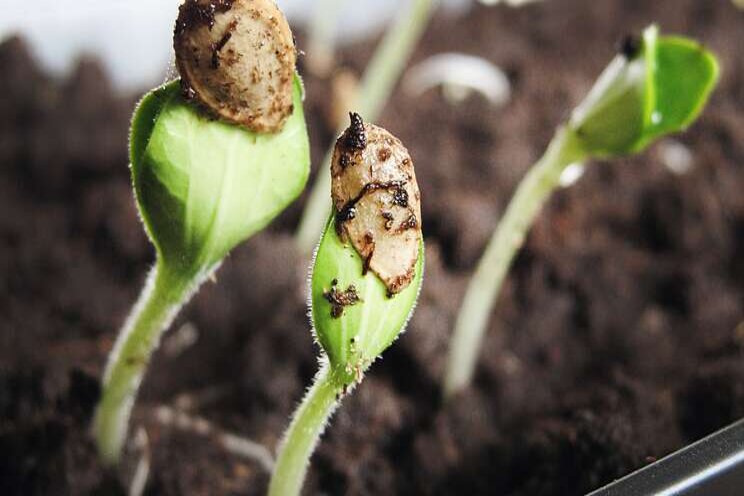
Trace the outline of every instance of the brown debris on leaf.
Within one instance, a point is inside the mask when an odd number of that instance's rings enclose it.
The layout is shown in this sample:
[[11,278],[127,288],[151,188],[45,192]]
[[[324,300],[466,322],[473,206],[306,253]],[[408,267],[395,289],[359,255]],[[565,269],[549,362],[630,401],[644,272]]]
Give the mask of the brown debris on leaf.
[[331,316],[335,319],[340,318],[343,314],[345,306],[352,306],[360,302],[361,300],[354,285],[349,285],[345,291],[339,291],[338,286],[338,281],[334,279],[330,290],[324,292],[323,296],[331,305]]
[[174,48],[184,94],[200,103],[215,115],[227,121],[242,125],[256,132],[279,132],[293,109],[293,81],[296,59],[296,53],[292,34],[286,19],[273,0],[186,0],[180,7],[174,33]]
[[332,181],[332,196],[336,214],[336,229],[343,241],[351,243],[364,261],[364,270],[371,270],[382,280],[391,295],[401,292],[410,284],[414,276],[421,238],[421,226],[420,195],[411,158],[403,144],[386,130],[375,125],[363,123],[361,117],[351,113],[351,125],[337,140],[331,165]]

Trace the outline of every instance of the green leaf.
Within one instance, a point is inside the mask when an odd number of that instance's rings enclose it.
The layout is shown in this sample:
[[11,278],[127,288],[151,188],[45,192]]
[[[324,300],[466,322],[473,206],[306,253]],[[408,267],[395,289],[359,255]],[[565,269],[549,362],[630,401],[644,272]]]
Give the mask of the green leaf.
[[[320,242],[314,262],[311,285],[311,314],[316,337],[328,356],[332,367],[344,369],[353,376],[363,371],[386,349],[391,345],[403,330],[415,307],[423,276],[424,252],[422,241],[414,278],[409,287],[393,297],[389,297],[387,289],[381,280],[370,271],[363,275],[363,261],[351,244],[344,244],[335,231],[335,222],[331,218]],[[337,318],[333,316],[333,306],[326,297],[334,283],[338,291],[347,291],[352,285],[360,300],[358,303],[343,307],[343,313]]]
[[647,105],[644,133],[637,148],[642,149],[660,136],[685,129],[696,120],[704,107],[719,78],[719,67],[716,58],[697,42],[679,36],[666,36],[659,39],[653,52],[646,55],[649,60],[653,60],[653,75],[650,79],[653,89],[654,100]]
[[132,176],[138,205],[148,233],[163,263],[180,271],[198,272],[219,263],[232,248],[264,227],[302,192],[309,174],[309,142],[303,113],[301,81],[296,77],[294,91],[294,110],[281,132],[274,134],[256,134],[244,128],[212,119],[182,97],[178,80],[148,93],[139,105],[132,122],[130,153]]
[[657,26],[651,26],[644,31],[642,47],[638,54],[629,59],[626,55],[618,55],[603,73],[582,104],[577,107],[572,116],[569,126],[576,134],[587,154],[594,157],[610,157],[640,152],[661,136],[686,129],[699,116],[718,80],[719,70],[716,58],[696,42],[679,36],[659,37]]

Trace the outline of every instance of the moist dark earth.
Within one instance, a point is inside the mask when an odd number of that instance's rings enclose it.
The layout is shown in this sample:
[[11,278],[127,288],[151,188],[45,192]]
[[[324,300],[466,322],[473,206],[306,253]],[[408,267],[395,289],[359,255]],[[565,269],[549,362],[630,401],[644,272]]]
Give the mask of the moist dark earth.
[[[485,57],[505,69],[513,86],[513,98],[503,109],[491,108],[477,94],[454,106],[434,90],[416,99],[397,91],[379,122],[402,139],[413,155],[422,192],[428,271],[418,310],[406,334],[372,368],[360,388],[343,403],[313,459],[305,494],[448,494],[567,495],[587,492],[744,416],[744,57],[744,15],[727,0],[554,0],[517,10],[480,7],[461,18],[436,16],[414,57],[414,62],[443,51],[462,51]],[[38,68],[22,40],[9,39],[0,46],[0,464],[1,495],[126,494],[141,451],[130,447],[121,470],[108,472],[98,463],[88,429],[107,353],[154,260],[131,197],[126,152],[128,119],[138,95],[117,95],[97,61],[83,60],[67,80],[54,79]],[[186,309],[153,360],[134,413],[132,432],[145,429],[152,457],[147,495],[263,494],[269,477],[258,463],[225,451],[215,440],[158,421],[155,408],[169,404],[273,450],[315,370],[317,349],[309,332],[305,302],[306,259],[295,250],[292,237],[305,197],[266,230],[238,248]],[[447,341],[466,281],[517,182],[546,146],[556,126],[579,101],[613,53],[616,41],[656,20],[664,30],[696,37],[721,56],[723,80],[699,122],[677,139],[693,153],[692,170],[674,175],[664,163],[664,143],[633,159],[593,164],[577,185],[556,193],[530,234],[493,313],[473,387],[444,407],[439,392]],[[330,81],[307,76],[308,112],[315,171],[334,133],[327,119]],[[339,63],[360,72],[374,47],[373,40],[343,49]]]

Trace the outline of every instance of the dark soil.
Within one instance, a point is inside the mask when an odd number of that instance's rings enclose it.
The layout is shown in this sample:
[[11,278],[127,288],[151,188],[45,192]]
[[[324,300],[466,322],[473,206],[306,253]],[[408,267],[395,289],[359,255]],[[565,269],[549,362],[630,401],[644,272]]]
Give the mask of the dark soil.
[[[413,101],[398,92],[380,121],[406,143],[415,160],[423,197],[428,266],[425,288],[409,331],[376,363],[359,389],[343,403],[313,460],[306,494],[446,494],[563,495],[584,493],[744,416],[744,57],[744,15],[727,0],[553,0],[520,10],[479,8],[462,19],[436,18],[414,59],[447,50],[479,54],[505,68],[513,84],[513,99],[504,109],[491,109],[477,95],[453,107],[434,91]],[[152,263],[152,252],[139,224],[129,186],[126,151],[128,118],[136,98],[115,96],[98,64],[85,60],[68,80],[57,81],[40,72],[21,41],[9,40],[0,50],[0,495],[125,494],[139,453],[131,451],[119,473],[106,473],[97,462],[88,430],[105,356]],[[274,448],[317,365],[305,312],[305,261],[294,251],[291,235],[302,205],[299,201],[265,232],[240,247],[182,314],[154,360],[135,411],[132,432],[144,426],[153,460],[148,495],[263,494],[268,477],[258,464],[226,452],[212,440],[158,423],[154,414],[157,405],[180,405],[220,427]],[[558,193],[533,229],[494,312],[474,387],[444,409],[438,393],[447,340],[468,275],[519,178],[544,149],[554,130],[612,56],[614,42],[656,20],[664,30],[696,36],[720,55],[724,70],[721,85],[701,120],[680,139],[694,154],[694,169],[676,176],[663,165],[659,146],[634,159],[594,164],[578,185]],[[327,111],[328,81],[308,78],[308,110],[316,166],[333,133],[322,117]],[[341,58],[357,71],[373,44],[351,47]],[[194,346],[178,346],[185,329],[198,334]]]

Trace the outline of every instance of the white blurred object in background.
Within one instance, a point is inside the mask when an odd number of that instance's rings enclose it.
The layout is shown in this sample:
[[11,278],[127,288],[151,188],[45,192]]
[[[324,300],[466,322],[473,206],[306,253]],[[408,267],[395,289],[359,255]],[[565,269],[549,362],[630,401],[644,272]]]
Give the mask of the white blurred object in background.
[[[130,88],[151,85],[164,77],[171,57],[172,26],[175,19],[178,0],[61,0],[36,0],[31,7],[23,2],[10,2],[3,7],[3,15],[0,19],[0,39],[18,33],[28,42],[42,65],[56,74],[63,74],[69,71],[77,58],[82,55],[94,55],[103,60],[118,88]],[[28,14],[33,8],[33,15]]]
[[586,166],[583,162],[576,162],[568,165],[563,171],[559,179],[559,185],[564,188],[570,187],[577,183],[583,176],[585,174]]
[[[80,55],[94,55],[103,61],[117,88],[126,90],[139,89],[156,84],[165,78],[172,56],[172,32],[180,0],[35,0],[31,6],[25,2],[5,2],[0,20],[0,41],[17,33],[28,41],[34,53],[45,68],[58,75],[67,73]],[[400,0],[348,0],[342,9],[337,36],[350,41],[366,36],[382,27],[400,7]],[[317,0],[277,0],[279,5],[295,26],[303,25],[307,18],[312,18]],[[447,7],[462,7],[469,4],[471,0],[443,0]]]
[[418,96],[432,88],[441,86],[445,95],[452,104],[463,100],[473,91],[483,95],[494,106],[502,106],[509,101],[511,90],[509,80],[500,68],[483,58],[461,53],[441,53],[428,58],[408,70],[403,82],[404,90],[413,96]]
[[662,141],[657,148],[657,152],[662,162],[667,168],[671,172],[677,175],[683,175],[688,173],[694,168],[695,160],[691,150],[684,144],[672,138],[669,138]]

